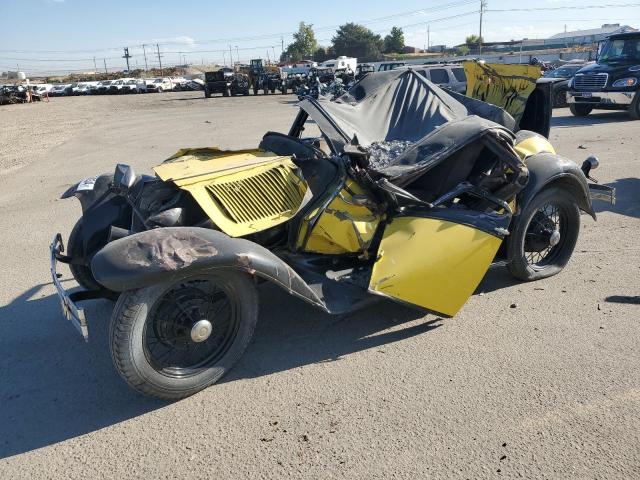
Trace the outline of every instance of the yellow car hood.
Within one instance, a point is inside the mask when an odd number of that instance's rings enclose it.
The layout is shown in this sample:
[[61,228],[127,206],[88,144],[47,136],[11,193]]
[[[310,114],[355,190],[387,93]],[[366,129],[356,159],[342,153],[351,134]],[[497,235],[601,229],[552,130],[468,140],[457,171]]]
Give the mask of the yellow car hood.
[[190,193],[204,211],[223,232],[234,237],[243,236],[270,228],[288,220],[297,213],[308,200],[311,194],[298,168],[291,160],[290,156],[281,156],[261,150],[224,151],[216,148],[199,148],[181,150],[154,169],[158,177],[164,181],[173,183]]

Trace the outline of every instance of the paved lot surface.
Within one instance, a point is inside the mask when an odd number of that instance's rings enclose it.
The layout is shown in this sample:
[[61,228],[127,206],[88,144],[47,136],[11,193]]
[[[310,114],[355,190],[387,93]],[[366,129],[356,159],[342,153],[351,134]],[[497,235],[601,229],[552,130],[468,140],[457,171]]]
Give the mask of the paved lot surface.
[[459,315],[446,321],[386,303],[346,317],[329,317],[267,285],[261,293],[261,317],[254,341],[238,367],[217,386],[172,405],[134,394],[118,377],[108,355],[106,333],[111,304],[105,300],[88,303],[92,339],[87,345],[62,317],[49,280],[47,249],[54,232],[67,234],[80,212],[76,199],[58,200],[58,195],[76,180],[112,169],[116,162],[130,163],[141,173],[184,146],[254,147],[267,129],[285,131],[295,115],[292,96],[202,99],[198,92],[140,96],[55,99],[49,104],[0,108],[0,207],[3,215],[0,242],[4,250],[0,281],[0,479],[78,478],[542,478],[587,479],[640,478],[640,122],[627,121],[623,113],[601,113],[578,121],[565,110],[557,110],[551,137],[561,154],[579,161],[591,153],[600,156],[602,167],[594,174],[619,190],[616,207],[598,205],[598,223],[582,215],[583,227],[574,257],[562,275],[538,283],[518,284],[501,268],[493,269]]

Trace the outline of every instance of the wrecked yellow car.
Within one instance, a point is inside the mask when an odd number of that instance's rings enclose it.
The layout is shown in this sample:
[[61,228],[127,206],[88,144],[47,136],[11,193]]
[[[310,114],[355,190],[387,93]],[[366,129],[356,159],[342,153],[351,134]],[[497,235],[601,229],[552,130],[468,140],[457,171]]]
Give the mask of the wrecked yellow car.
[[[327,313],[344,313],[383,297],[446,317],[457,314],[493,262],[503,262],[519,280],[536,280],[558,273],[569,261],[579,233],[581,210],[595,218],[591,196],[613,201],[613,191],[588,185],[587,177],[596,159],[587,160],[581,168],[558,155],[543,135],[521,128],[527,121],[526,107],[515,118],[499,107],[441,89],[410,68],[369,75],[336,101],[304,99],[288,134],[268,132],[256,150],[224,151],[212,148],[182,150],[155,168],[155,176],[135,175],[131,167],[118,165],[114,174],[85,179],[62,195],[79,197],[84,213],[70,234],[66,251],[59,233],[51,246],[51,272],[66,315],[87,339],[89,325],[77,301],[106,296],[117,300],[111,319],[109,340],[115,366],[127,383],[142,393],[168,399],[184,398],[216,382],[236,363],[252,338],[258,315],[257,279],[271,282]],[[67,293],[58,280],[57,261],[66,262],[83,290]],[[535,87],[530,87],[511,101],[527,105]]]

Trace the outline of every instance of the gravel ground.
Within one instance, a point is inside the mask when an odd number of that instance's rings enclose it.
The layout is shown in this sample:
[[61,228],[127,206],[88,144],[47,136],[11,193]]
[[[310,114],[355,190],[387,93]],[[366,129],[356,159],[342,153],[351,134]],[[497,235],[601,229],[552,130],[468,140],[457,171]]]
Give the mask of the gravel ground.
[[528,285],[514,282],[503,268],[494,268],[456,318],[444,320],[386,302],[349,316],[329,317],[267,285],[261,292],[261,316],[255,339],[238,366],[219,384],[185,400],[171,404],[147,399],[131,391],[114,372],[108,352],[106,334],[111,305],[107,300],[87,303],[92,338],[87,345],[61,315],[48,275],[47,247],[55,231],[67,235],[80,210],[76,200],[57,200],[60,193],[78,179],[112,169],[116,162],[130,163],[141,173],[184,146],[242,147],[256,145],[265,130],[285,131],[294,117],[293,95],[203,100],[199,92],[125,97],[88,97],[53,99],[50,104],[9,106],[0,108],[0,205],[4,211],[0,240],[6,251],[0,282],[0,479],[83,478],[495,478],[627,479],[640,477],[640,254],[639,122],[627,121],[623,113],[603,113],[576,120],[565,109],[557,111],[551,138],[561,154],[579,161],[591,153],[599,156],[602,166],[594,175],[619,190],[616,207],[598,205],[598,222],[582,215],[583,227],[572,261],[561,275]]

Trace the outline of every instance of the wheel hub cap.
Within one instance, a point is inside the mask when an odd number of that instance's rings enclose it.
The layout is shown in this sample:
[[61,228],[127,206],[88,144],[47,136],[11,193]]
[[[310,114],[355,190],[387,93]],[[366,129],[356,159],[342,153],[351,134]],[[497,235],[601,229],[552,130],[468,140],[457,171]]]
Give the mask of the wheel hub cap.
[[192,340],[197,343],[203,342],[207,340],[210,336],[212,332],[212,324],[207,320],[203,319],[195,323],[191,329],[190,335]]
[[559,231],[558,230],[554,230],[551,235],[549,239],[549,242],[550,246],[556,246],[560,242],[561,236]]

